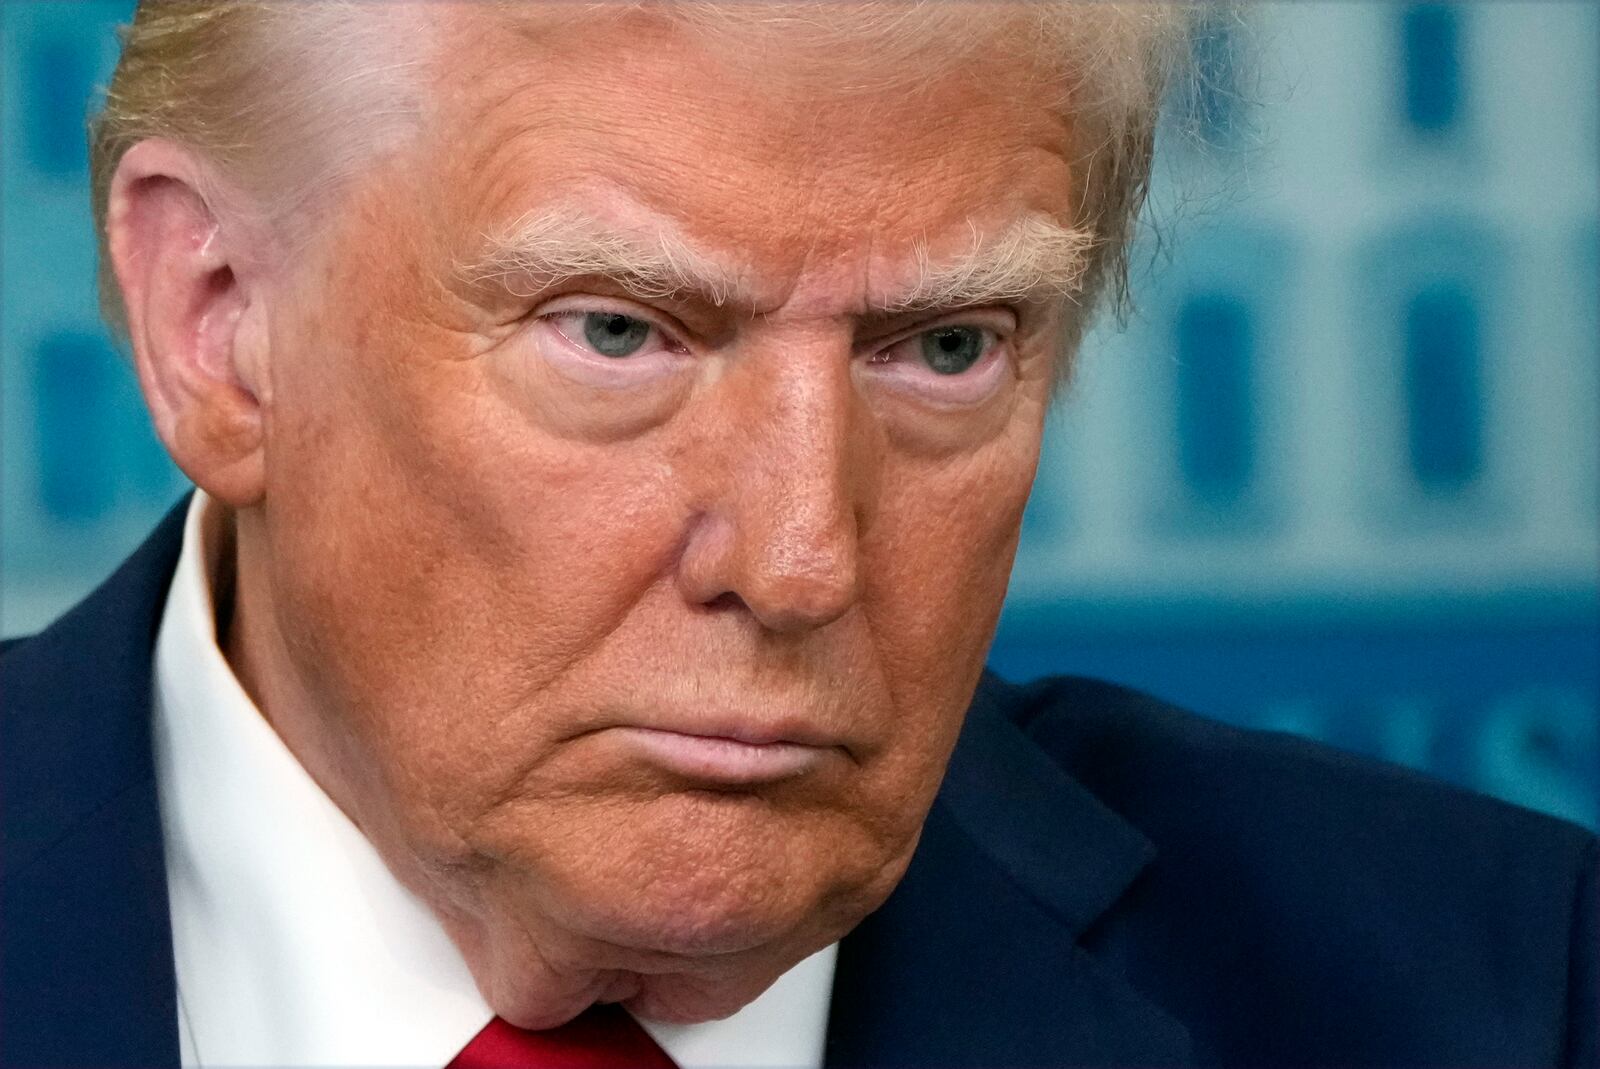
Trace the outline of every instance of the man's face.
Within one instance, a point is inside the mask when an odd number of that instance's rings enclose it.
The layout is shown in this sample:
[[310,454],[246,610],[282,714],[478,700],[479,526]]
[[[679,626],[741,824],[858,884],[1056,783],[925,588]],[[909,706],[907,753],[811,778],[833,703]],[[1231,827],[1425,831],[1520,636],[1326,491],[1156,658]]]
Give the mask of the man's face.
[[[692,28],[641,15],[528,27],[486,11],[448,8],[421,142],[361,181],[308,266],[272,312],[265,509],[241,528],[241,614],[270,617],[283,683],[265,685],[267,714],[328,790],[444,919],[498,1012],[532,1027],[558,1022],[595,998],[624,999],[647,1016],[690,1020],[732,1012],[798,959],[838,938],[884,898],[906,866],[975,686],[999,610],[1038,453],[1062,317],[1051,302],[1001,294],[971,305],[899,308],[929,265],[960,258],[1021,219],[1071,215],[1066,126],[1013,55],[985,48],[946,66],[935,52],[907,62],[898,88],[860,88],[861,59],[791,58],[781,43],[699,44]],[[690,268],[718,267],[728,292],[662,291],[623,276],[507,270],[503,238],[519,219],[557,220],[534,230],[560,246],[563,226],[624,249],[692,250]],[[496,271],[471,271],[489,246],[501,248]]]

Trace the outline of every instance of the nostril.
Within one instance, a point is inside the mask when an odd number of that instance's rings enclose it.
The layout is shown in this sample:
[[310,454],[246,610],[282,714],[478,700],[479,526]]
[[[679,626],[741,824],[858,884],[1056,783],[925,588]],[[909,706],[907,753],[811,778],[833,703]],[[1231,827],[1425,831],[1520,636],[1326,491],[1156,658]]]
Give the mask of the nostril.
[[722,612],[736,610],[748,611],[748,607],[742,598],[736,593],[732,591],[727,591],[704,603],[703,608],[713,612]]

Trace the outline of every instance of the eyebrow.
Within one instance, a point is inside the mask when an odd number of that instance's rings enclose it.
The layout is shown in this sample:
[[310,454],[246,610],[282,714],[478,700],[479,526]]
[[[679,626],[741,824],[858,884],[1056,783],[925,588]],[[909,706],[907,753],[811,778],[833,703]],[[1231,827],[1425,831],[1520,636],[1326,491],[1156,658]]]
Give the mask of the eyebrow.
[[981,305],[1016,300],[1071,299],[1080,291],[1095,239],[1089,229],[1063,225],[1041,213],[1025,215],[992,235],[985,236],[975,223],[969,221],[970,247],[959,255],[934,257],[923,243],[917,244],[915,282],[906,292],[889,301],[888,311],[902,312]]
[[[606,278],[639,300],[677,299],[692,295],[718,307],[731,303],[757,304],[745,283],[749,272],[726,260],[697,249],[663,225],[622,227],[572,205],[532,212],[488,236],[475,260],[458,268],[462,278],[472,285],[496,284],[518,297],[529,297],[576,278]],[[900,292],[885,294],[876,311],[892,315],[946,308],[971,307],[1017,300],[1070,299],[1080,290],[1094,239],[1091,231],[1063,225],[1041,213],[1031,213],[986,236],[974,222],[968,222],[970,241],[962,251],[933,253],[925,240],[916,242],[905,273],[910,283]]]
[[742,289],[741,271],[700,252],[663,227],[625,228],[573,207],[560,207],[528,213],[498,233],[488,235],[481,254],[470,264],[458,268],[463,278],[472,284],[499,283],[517,296],[528,297],[575,278],[608,277],[634,296],[644,300],[674,298],[694,292],[718,307],[734,299]]

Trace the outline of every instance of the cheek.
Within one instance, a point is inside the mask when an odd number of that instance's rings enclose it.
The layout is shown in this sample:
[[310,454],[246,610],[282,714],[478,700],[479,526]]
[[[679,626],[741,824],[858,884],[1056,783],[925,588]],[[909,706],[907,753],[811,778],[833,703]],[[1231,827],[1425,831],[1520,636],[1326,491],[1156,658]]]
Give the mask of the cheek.
[[992,443],[978,454],[936,466],[905,460],[886,471],[880,508],[863,543],[863,566],[867,581],[864,610],[876,651],[879,669],[896,715],[865,804],[885,816],[911,809],[921,814],[936,790],[978,680],[1006,589],[1038,448],[1025,434]]
[[[407,783],[447,784],[454,802],[469,805],[519,774],[519,766],[550,743],[561,725],[521,724],[525,734],[508,741],[500,729],[507,716],[587,657],[670,567],[682,525],[667,462],[648,441],[579,446],[536,433],[524,415],[497,402],[471,360],[377,362],[370,348],[349,380],[302,391],[286,409],[302,414],[296,426],[280,428],[270,490],[272,551],[280,620],[297,662],[339,705],[363,748],[383,755],[397,792]],[[348,399],[336,407],[321,402],[331,395]]]
[[890,672],[907,692],[896,696],[901,708],[915,708],[918,702],[948,707],[950,694],[963,699],[950,716],[958,719],[981,668],[1007,587],[1021,523],[1038,458],[1039,419],[1020,411],[1010,431],[973,454],[939,463],[906,458],[886,473],[880,510],[864,543],[872,618]]

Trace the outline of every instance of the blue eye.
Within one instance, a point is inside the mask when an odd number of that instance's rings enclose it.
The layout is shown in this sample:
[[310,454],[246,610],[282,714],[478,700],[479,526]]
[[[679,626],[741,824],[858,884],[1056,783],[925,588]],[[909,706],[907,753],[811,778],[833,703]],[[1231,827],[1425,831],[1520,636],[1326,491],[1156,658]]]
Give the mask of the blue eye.
[[652,329],[650,324],[636,318],[612,312],[591,312],[583,315],[583,335],[586,342],[599,354],[611,358],[624,358],[636,354],[649,337]]
[[941,375],[958,375],[970,369],[984,354],[987,348],[988,332],[980,328],[968,326],[948,326],[927,331],[920,336],[922,358],[931,369]]

